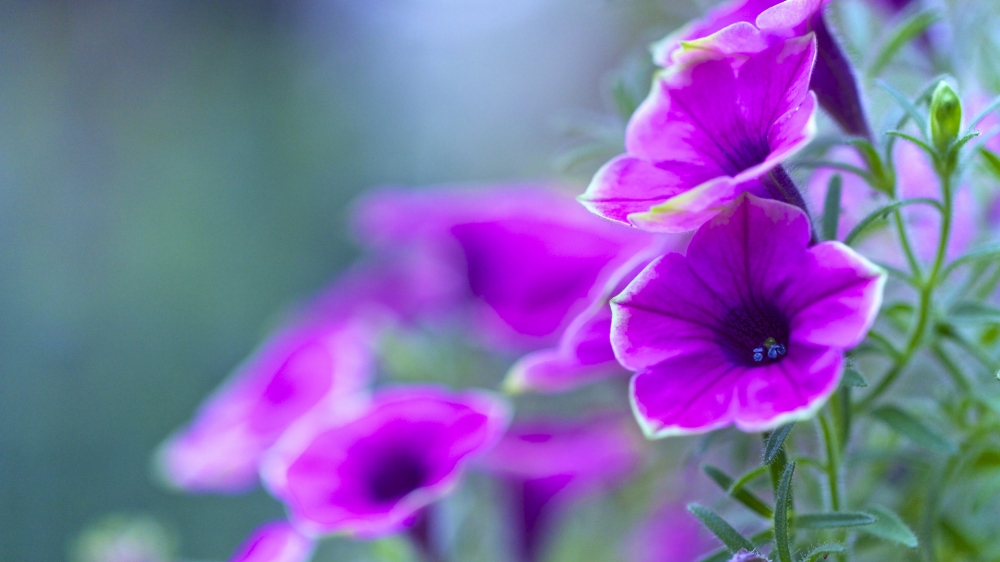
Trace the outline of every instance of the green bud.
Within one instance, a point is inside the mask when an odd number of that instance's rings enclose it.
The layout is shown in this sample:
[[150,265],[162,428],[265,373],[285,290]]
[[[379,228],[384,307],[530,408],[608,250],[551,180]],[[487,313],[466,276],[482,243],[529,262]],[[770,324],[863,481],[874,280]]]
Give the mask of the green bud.
[[962,111],[961,102],[957,94],[951,86],[942,80],[937,86],[932,96],[930,108],[930,117],[931,139],[935,148],[941,152],[946,151],[958,137],[962,122]]

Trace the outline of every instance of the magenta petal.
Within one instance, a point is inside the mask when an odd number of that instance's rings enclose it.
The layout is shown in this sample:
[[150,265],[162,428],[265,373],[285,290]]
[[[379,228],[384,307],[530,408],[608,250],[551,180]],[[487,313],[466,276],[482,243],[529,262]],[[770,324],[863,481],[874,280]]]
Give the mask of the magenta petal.
[[884,275],[851,250],[835,242],[808,247],[810,226],[803,212],[787,204],[744,195],[694,234],[686,255],[669,254],[651,263],[613,302],[612,346],[623,365],[638,372],[633,378],[631,392],[633,409],[646,434],[652,437],[703,432],[732,424],[746,431],[768,430],[788,421],[810,417],[836,385],[841,372],[844,351],[864,338],[880,305]]
[[170,438],[158,451],[157,462],[160,472],[171,485],[189,491],[238,492],[252,487],[257,481],[258,464],[264,452],[296,421],[312,413],[334,409],[342,400],[351,399],[366,388],[371,379],[373,327],[366,322],[350,320],[323,324],[309,324],[287,328],[270,339],[205,402],[190,425]]
[[307,562],[312,556],[314,545],[314,541],[300,533],[292,526],[284,522],[273,522],[264,525],[257,529],[236,552],[229,562]]
[[409,387],[381,391],[366,412],[353,421],[318,432],[288,465],[280,488],[271,490],[288,504],[292,518],[298,527],[316,533],[345,533],[367,537],[380,536],[398,531],[411,522],[418,510],[444,496],[457,482],[467,458],[490,448],[502,435],[509,417],[505,404],[489,395],[476,392],[451,393],[434,387]]
[[645,160],[627,155],[621,155],[605,164],[595,175],[585,194],[580,196],[580,200],[589,210],[602,217],[629,225],[629,214],[645,212],[653,206],[657,205],[682,192],[684,186],[692,184],[697,185],[712,175],[692,166],[688,168],[676,165],[672,167],[659,167]]
[[725,3],[709,11],[704,18],[692,22],[653,46],[653,61],[660,66],[669,66],[673,55],[677,49],[681,47],[681,41],[690,41],[706,37],[717,33],[734,24],[745,22],[754,22],[761,13],[775,5],[780,3],[780,0],[738,0]]

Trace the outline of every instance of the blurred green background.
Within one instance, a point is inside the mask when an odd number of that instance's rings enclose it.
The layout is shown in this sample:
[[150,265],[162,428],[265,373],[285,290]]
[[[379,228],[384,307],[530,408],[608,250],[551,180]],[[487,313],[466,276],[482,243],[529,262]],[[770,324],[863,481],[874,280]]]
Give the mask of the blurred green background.
[[242,497],[184,496],[162,490],[150,479],[149,454],[166,435],[188,419],[200,401],[258,342],[269,319],[291,302],[322,286],[355,256],[346,224],[349,199],[371,184],[414,184],[553,176],[552,155],[567,142],[561,122],[607,110],[608,73],[631,56],[642,56],[646,43],[700,10],[693,3],[634,0],[136,0],[0,1],[0,562],[63,560],[76,534],[108,513],[147,513],[167,525],[180,540],[185,559],[225,559],[253,527],[282,510],[261,492]]

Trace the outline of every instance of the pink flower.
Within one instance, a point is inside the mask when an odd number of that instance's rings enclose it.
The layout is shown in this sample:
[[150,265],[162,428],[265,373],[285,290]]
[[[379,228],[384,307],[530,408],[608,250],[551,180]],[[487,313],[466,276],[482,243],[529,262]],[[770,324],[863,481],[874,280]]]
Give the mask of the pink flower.
[[262,526],[256,530],[236,552],[229,562],[306,562],[311,558],[314,547],[314,541],[303,535],[290,525],[285,522],[272,522]]
[[547,537],[559,513],[575,499],[599,490],[611,488],[625,481],[638,468],[643,452],[643,444],[628,421],[619,417],[602,416],[583,421],[536,419],[515,424],[495,448],[477,464],[504,481],[519,559],[528,562],[541,560]]
[[766,194],[776,180],[765,176],[782,173],[779,164],[807,144],[815,134],[814,98],[807,89],[816,54],[815,40],[811,35],[779,42],[751,55],[730,56],[706,49],[683,64],[673,65],[658,76],[651,92],[629,122],[625,138],[626,153],[611,160],[601,168],[580,200],[592,211],[606,218],[652,231],[675,232],[693,230],[712,217],[742,192]]
[[371,378],[373,326],[359,319],[292,325],[274,335],[211,396],[206,400],[190,424],[167,440],[157,454],[158,469],[169,484],[188,491],[235,492],[246,490],[258,482],[258,464],[263,454],[292,425],[309,414],[325,417],[340,410],[346,411],[346,402],[360,399]]
[[311,533],[344,533],[365,537],[374,537],[397,532],[411,523],[419,510],[444,496],[457,484],[467,459],[484,452],[494,445],[505,430],[509,417],[505,403],[487,394],[469,391],[453,393],[433,387],[401,387],[378,392],[366,412],[349,422],[314,432],[301,449],[279,468],[284,474],[269,478],[269,486],[274,494],[287,504],[294,525]]
[[743,431],[765,431],[791,421],[810,417],[836,387],[842,373],[844,352],[863,340],[879,309],[885,277],[875,266],[842,244],[828,241],[809,247],[810,226],[803,212],[786,204],[745,195],[696,232],[685,256],[673,252],[654,261],[613,301],[612,344],[621,363],[637,373],[632,379],[631,396],[634,412],[645,433],[651,437],[704,432],[733,424]]
[[471,332],[500,348],[533,349],[554,344],[576,315],[584,311],[618,267],[655,241],[650,235],[600,221],[581,208],[570,195],[548,186],[516,185],[481,188],[452,186],[432,189],[386,189],[365,195],[356,207],[357,235],[379,255],[394,261],[406,260],[423,265],[422,281],[444,288],[450,299],[439,299],[439,310],[425,310],[425,316],[459,314],[473,327]]

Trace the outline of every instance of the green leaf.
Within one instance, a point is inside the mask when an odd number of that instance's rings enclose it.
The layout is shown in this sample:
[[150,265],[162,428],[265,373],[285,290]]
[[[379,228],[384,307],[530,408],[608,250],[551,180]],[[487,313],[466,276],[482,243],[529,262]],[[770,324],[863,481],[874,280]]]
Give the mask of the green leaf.
[[978,301],[960,301],[951,307],[950,311],[950,315],[960,318],[975,320],[1000,320],[1000,308],[995,307]]
[[639,101],[633,93],[632,89],[626,81],[627,80],[621,79],[616,80],[612,88],[612,94],[616,108],[619,114],[623,119],[628,120],[638,107]]
[[848,234],[845,238],[844,243],[850,245],[875,222],[886,217],[891,213],[903,207],[918,204],[930,205],[941,211],[941,204],[936,200],[928,198],[911,198],[894,202],[886,205],[874,211],[861,220]]
[[720,469],[711,465],[705,464],[701,468],[708,476],[728,494],[734,499],[747,507],[764,518],[769,519],[773,516],[773,510],[763,501],[751,492],[741,487],[734,487],[734,482],[732,478]]
[[817,562],[822,556],[825,561],[827,555],[835,553],[842,553],[846,551],[843,546],[839,544],[829,544],[818,546],[802,556],[800,559],[801,562]]
[[877,79],[874,83],[891,95],[904,111],[908,117],[914,120],[922,134],[926,134],[927,130],[927,123],[925,117],[919,112],[914,104],[903,94],[888,84]]
[[826,194],[822,218],[822,235],[825,240],[836,240],[841,207],[841,201],[842,179],[839,174],[834,174],[831,178],[829,182]]
[[787,464],[777,487],[774,516],[774,523],[775,549],[779,562],[793,562],[790,549],[788,511],[791,507],[791,485],[796,464],[794,460]]
[[874,506],[867,510],[878,518],[875,523],[864,527],[860,530],[868,534],[912,548],[918,546],[918,540],[915,535],[899,517],[893,512],[882,507]]
[[786,438],[794,426],[794,422],[781,426],[769,434],[765,442],[763,461],[765,465],[771,464],[781,449]]
[[[702,558],[697,562],[726,562],[730,560],[732,555],[728,549],[723,548]],[[753,535],[750,540],[756,549],[772,541],[773,539],[773,533],[769,528]]]
[[902,22],[893,30],[886,41],[882,45],[866,73],[868,77],[872,78],[879,75],[895,56],[899,50],[915,37],[921,34],[931,25],[941,19],[941,15],[931,9],[913,15]]
[[1000,156],[993,152],[985,148],[980,148],[979,153],[982,156],[987,168],[995,177],[1000,178]]
[[922,140],[912,135],[898,131],[888,131],[884,134],[894,137],[902,138],[911,142],[922,149],[933,158],[936,158],[937,152],[934,147],[933,147]]
[[997,97],[985,108],[976,115],[969,123],[967,127],[967,131],[970,132],[984,120],[994,111],[1000,106],[1000,97]]
[[793,523],[796,528],[811,529],[843,528],[870,525],[876,522],[877,518],[870,514],[859,512],[830,512],[826,513],[806,514],[796,516]]
[[751,551],[755,548],[752,543],[744,537],[723,519],[710,509],[695,503],[692,503],[687,506],[688,510],[698,518],[716,537],[720,539],[729,551],[734,554],[742,549]]
[[894,406],[881,406],[871,412],[872,416],[881,421],[902,435],[907,437],[914,442],[934,452],[947,455],[952,455],[958,452],[958,447],[948,439],[931,429],[920,420],[908,413]]
[[865,378],[855,368],[847,367],[844,372],[842,382],[841,384],[845,386],[856,387],[867,387],[868,384]]

